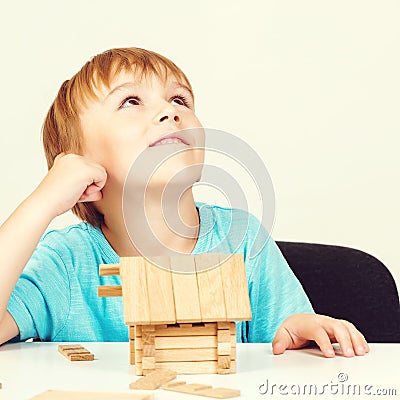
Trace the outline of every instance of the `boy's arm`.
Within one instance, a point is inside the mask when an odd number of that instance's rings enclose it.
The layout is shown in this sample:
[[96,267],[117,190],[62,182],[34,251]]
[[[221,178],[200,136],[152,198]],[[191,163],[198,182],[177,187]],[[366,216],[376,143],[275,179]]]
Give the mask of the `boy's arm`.
[[54,165],[35,191],[24,201],[17,208],[0,228],[0,252],[1,256],[0,271],[0,344],[10,339],[9,335],[15,333],[15,322],[7,311],[7,306],[12,292],[18,279],[41,237],[52,219],[70,209],[79,201],[96,201],[102,198],[101,190],[104,186],[107,176],[103,167],[81,156],[70,154],[66,155],[62,154],[56,157]]
[[7,310],[4,316],[4,317],[0,323],[0,344],[4,343],[15,337],[19,334],[19,329],[15,321],[11,315]]

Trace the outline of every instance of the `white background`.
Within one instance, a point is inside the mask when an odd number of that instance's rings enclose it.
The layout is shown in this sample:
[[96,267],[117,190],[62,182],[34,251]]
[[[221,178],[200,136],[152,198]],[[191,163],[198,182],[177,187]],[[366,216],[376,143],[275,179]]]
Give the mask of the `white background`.
[[[400,162],[398,157],[400,126],[400,3],[396,1],[339,0],[335,1],[232,1],[104,1],[75,0],[63,1],[27,1],[9,2],[3,7],[0,27],[1,49],[1,107],[0,162],[1,176],[0,223],[35,188],[47,171],[39,134],[43,119],[62,82],[72,76],[93,55],[113,47],[144,47],[158,52],[173,60],[189,76],[195,92],[197,113],[204,126],[227,131],[246,140],[262,157],[272,177],[276,193],[276,220],[272,234],[275,240],[314,242],[350,246],[369,252],[384,262],[400,283],[399,246]],[[76,221],[71,215],[65,215],[51,225],[57,227]],[[211,192],[208,201],[215,202]]]

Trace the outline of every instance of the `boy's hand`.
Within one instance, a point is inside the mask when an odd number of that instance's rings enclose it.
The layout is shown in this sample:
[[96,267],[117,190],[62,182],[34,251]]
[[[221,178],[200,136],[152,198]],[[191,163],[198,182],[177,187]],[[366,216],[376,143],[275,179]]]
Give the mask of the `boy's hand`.
[[334,357],[335,353],[331,343],[339,343],[345,357],[351,357],[355,355],[364,355],[369,352],[369,347],[363,335],[349,321],[335,319],[327,316],[315,314],[296,314],[287,318],[279,328],[272,343],[273,354],[282,354],[287,349],[298,349],[307,345],[311,340],[315,341],[323,353],[327,357]]
[[97,201],[102,199],[102,191],[107,179],[107,174],[105,169],[99,164],[85,157],[74,154],[68,154],[60,153],[55,159],[52,167],[46,176],[35,191],[36,195],[42,196],[47,205],[54,211],[55,216],[60,215],[69,210],[78,202],[82,202]]

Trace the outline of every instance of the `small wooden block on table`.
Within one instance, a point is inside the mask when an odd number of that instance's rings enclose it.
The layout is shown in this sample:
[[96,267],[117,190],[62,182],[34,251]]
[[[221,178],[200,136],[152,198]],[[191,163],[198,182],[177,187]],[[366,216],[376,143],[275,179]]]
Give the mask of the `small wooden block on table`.
[[153,394],[132,393],[110,392],[95,392],[73,391],[67,391],[49,390],[29,399],[32,400],[69,400],[73,399],[86,400],[153,400]]
[[182,381],[172,381],[160,387],[165,390],[207,397],[223,399],[231,398],[240,396],[240,390],[225,388],[213,388],[212,386],[194,383],[190,384],[186,384],[186,382]]
[[69,345],[59,345],[58,348],[59,352],[64,356],[71,361],[93,361],[94,359],[94,354],[93,354],[81,345],[77,344],[73,344]]
[[177,373],[174,371],[166,369],[161,370],[156,370],[148,374],[142,378],[140,378],[136,381],[130,384],[130,389],[145,390],[153,390],[157,389],[162,385],[167,383],[177,377]]

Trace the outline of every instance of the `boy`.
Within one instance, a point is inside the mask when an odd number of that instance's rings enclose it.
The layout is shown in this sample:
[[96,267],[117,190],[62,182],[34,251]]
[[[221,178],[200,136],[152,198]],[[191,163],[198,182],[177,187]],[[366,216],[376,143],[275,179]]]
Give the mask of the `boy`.
[[[141,255],[126,229],[121,205],[124,182],[132,163],[142,151],[154,151],[158,147],[187,144],[161,140],[167,136],[172,140],[184,129],[202,128],[194,112],[194,100],[190,83],[182,71],[169,60],[153,52],[135,48],[109,50],[96,56],[84,66],[71,80],[64,82],[48,113],[43,128],[43,140],[49,172],[32,194],[17,208],[0,229],[1,278],[0,287],[0,343],[32,337],[55,341],[127,341],[127,329],[122,320],[122,298],[97,298],[98,285],[119,283],[119,277],[98,277],[98,264],[119,262],[119,257]],[[152,228],[154,237],[146,237],[147,231],[143,231],[144,241],[156,239],[174,252],[198,254],[209,251],[226,232],[228,241],[234,238],[234,232],[227,232],[231,214],[250,222],[246,236],[238,252],[244,253],[253,320],[237,323],[238,342],[273,342],[273,352],[278,355],[288,349],[301,348],[314,339],[326,357],[335,356],[331,342],[338,341],[345,356],[363,355],[370,349],[359,331],[348,322],[314,314],[306,295],[272,239],[263,231],[265,247],[255,258],[249,258],[248,252],[260,227],[256,218],[242,211],[195,203],[191,188],[183,193],[178,204],[180,218],[191,234],[179,235],[168,227],[164,220],[161,198],[166,183],[176,171],[202,162],[202,152],[189,151],[165,162],[145,187],[147,224]],[[51,219],[71,209],[85,222],[64,229],[51,231],[42,236]],[[143,188],[137,181],[138,189]]]

